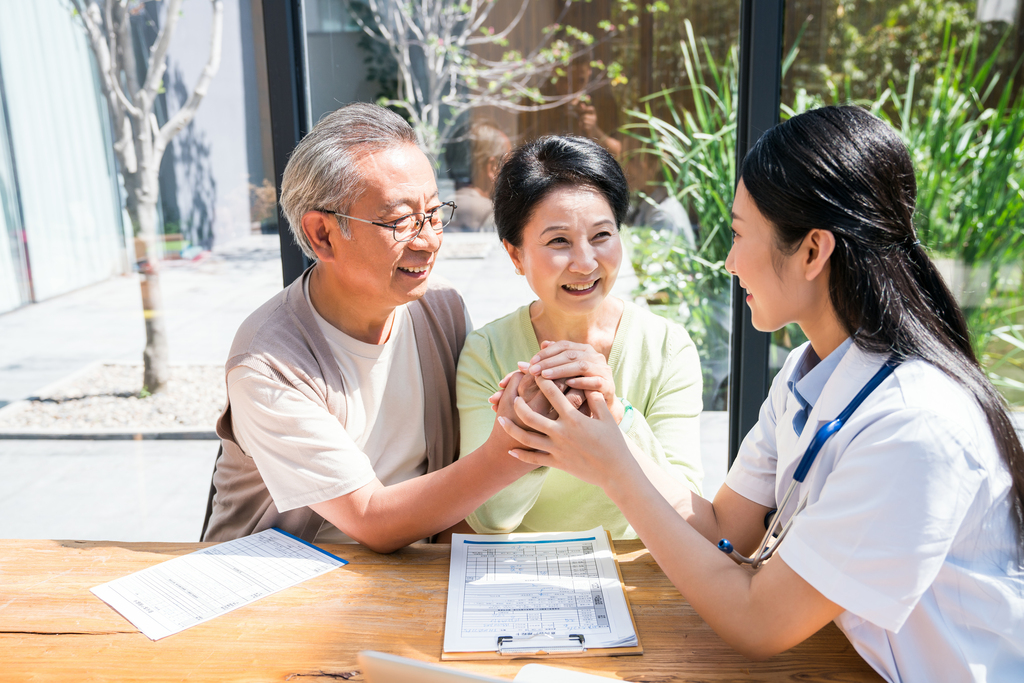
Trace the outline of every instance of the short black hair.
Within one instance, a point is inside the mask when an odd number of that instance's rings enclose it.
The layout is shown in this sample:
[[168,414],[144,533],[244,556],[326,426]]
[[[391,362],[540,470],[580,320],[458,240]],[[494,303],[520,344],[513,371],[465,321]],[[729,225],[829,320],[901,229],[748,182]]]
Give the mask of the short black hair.
[[503,164],[496,180],[493,196],[495,222],[499,238],[517,247],[521,246],[524,227],[531,218],[535,207],[553,191],[564,187],[591,188],[605,198],[613,212],[617,226],[621,226],[629,207],[629,193],[628,184],[620,166],[609,152],[588,138],[572,136],[546,136],[523,144],[512,151]]

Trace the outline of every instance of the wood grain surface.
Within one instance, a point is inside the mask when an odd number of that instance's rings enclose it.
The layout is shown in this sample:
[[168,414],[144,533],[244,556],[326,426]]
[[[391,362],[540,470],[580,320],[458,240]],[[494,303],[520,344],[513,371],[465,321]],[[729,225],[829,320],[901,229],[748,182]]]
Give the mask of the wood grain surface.
[[[0,540],[0,681],[100,681],[123,680],[172,681],[362,681],[356,662],[356,652],[371,649],[439,663],[444,628],[450,545],[416,545],[382,556],[357,545],[323,546],[351,564],[154,643],[89,591],[92,587],[199,548],[206,544]],[[623,577],[645,652],[642,656],[604,657],[566,660],[546,659],[545,663],[640,683],[699,681],[875,681],[879,678],[862,660],[838,629],[831,624],[800,646],[763,662],[749,662],[726,645],[684,601],[638,540],[615,543]],[[504,659],[485,662],[448,662],[444,665],[511,679],[529,659]]]

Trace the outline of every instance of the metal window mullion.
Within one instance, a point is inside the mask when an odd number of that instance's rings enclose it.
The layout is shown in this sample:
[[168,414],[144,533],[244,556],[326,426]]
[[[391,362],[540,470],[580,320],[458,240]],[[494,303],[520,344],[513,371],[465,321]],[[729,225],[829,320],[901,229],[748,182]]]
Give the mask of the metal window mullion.
[[[737,173],[747,152],[762,134],[779,121],[785,0],[742,0],[740,31],[740,64],[737,121]],[[769,354],[770,334],[755,330],[751,322],[751,314],[738,280],[734,276],[732,286],[732,337],[730,347],[729,412],[729,466],[734,461],[742,439],[757,421],[759,410],[769,390]]]
[[[306,71],[305,38],[302,0],[263,0],[262,4],[271,126],[271,134],[275,183],[278,199],[281,195],[281,185],[284,169],[290,154],[310,128]],[[289,230],[287,221],[278,204],[278,226],[284,287],[295,280],[307,266],[309,262],[294,241]]]

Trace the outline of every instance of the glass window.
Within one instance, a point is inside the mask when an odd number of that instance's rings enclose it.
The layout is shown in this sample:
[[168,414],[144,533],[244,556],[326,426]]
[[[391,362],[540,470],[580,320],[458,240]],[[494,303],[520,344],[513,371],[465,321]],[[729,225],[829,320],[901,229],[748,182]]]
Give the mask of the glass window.
[[446,232],[438,270],[461,289],[477,327],[489,322],[536,298],[494,237],[489,197],[499,160],[511,146],[547,134],[586,135],[608,149],[624,167],[634,197],[623,238],[630,266],[621,270],[615,292],[685,326],[699,350],[704,382],[704,461],[720,470],[709,478],[711,495],[724,476],[727,453],[727,401],[731,281],[723,266],[730,243],[729,223],[735,171],[735,116],[738,61],[739,1],[642,3],[596,0],[585,3],[507,0],[495,4],[480,22],[450,10],[451,20],[426,25],[393,0],[376,3],[390,12],[388,18],[376,17],[369,5],[359,5],[348,21],[339,17],[345,3],[323,0],[305,3],[312,120],[350,101],[386,101],[413,124],[437,166],[441,198],[456,200],[455,221]]
[[[194,541],[199,535],[217,446],[214,424],[224,405],[224,365],[236,330],[250,313],[282,288],[266,83],[266,64],[260,2],[224,2],[219,65],[191,121],[171,136],[155,178],[145,174],[146,158],[137,122],[118,118],[119,97],[108,97],[88,33],[71,0],[41,0],[28,3],[0,3],[0,70],[2,74],[0,140],[0,405],[17,404],[0,413],[0,435],[16,432],[42,439],[3,440],[0,450],[4,472],[17,472],[2,501],[3,537]],[[186,109],[211,55],[214,3],[185,3],[170,39],[165,73],[154,81],[153,118],[161,129]],[[146,101],[140,96],[167,2],[112,3],[115,18],[123,14],[129,45],[115,76],[134,107]],[[143,390],[143,365],[148,336],[165,349],[166,389],[149,394]],[[56,432],[80,436],[165,434],[173,440],[45,441]],[[66,500],[75,500],[75,519],[47,511],[66,509]]]
[[21,222],[21,209],[16,184],[16,176],[10,151],[9,130],[5,113],[5,99],[3,93],[3,79],[0,71],[0,313],[6,312],[29,302],[31,298],[27,256],[25,252],[25,235]]
[[[812,2],[807,0],[789,0],[786,4],[786,47],[793,56],[783,80],[783,117],[820,104],[853,102],[871,108],[900,132],[914,159],[918,184],[916,227],[921,240],[966,314],[975,350],[990,376],[1014,407],[1024,404],[1024,310],[1021,282],[1023,242],[1019,237],[1024,218],[1024,100],[1021,76],[1014,70],[1024,52],[1021,3],[990,1],[889,0]],[[801,341],[803,337],[789,328],[772,339],[782,349]]]

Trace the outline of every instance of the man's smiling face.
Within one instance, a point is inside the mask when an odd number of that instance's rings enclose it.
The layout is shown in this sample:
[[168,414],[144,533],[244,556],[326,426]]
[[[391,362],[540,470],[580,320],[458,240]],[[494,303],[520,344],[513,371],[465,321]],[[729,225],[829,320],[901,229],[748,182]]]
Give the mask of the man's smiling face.
[[[384,309],[396,307],[422,297],[427,289],[427,280],[443,237],[428,226],[424,227],[417,238],[408,242],[396,242],[390,229],[357,220],[347,220],[350,238],[339,240],[337,258],[331,266],[336,276],[342,281],[344,290],[357,299],[361,306]],[[363,194],[347,211],[349,216],[375,222],[390,223],[411,213],[426,213],[440,204],[433,168],[425,155],[416,146],[405,145],[366,156],[358,162],[363,179]]]

